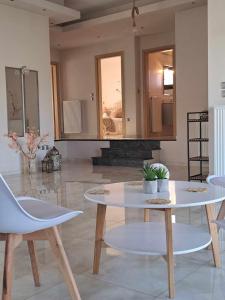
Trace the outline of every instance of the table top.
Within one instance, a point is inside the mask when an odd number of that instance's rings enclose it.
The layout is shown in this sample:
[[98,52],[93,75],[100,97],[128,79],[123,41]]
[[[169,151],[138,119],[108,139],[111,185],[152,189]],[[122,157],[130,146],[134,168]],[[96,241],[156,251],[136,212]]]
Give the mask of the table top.
[[[143,182],[123,182],[104,185],[100,187],[96,187],[86,191],[84,195],[85,199],[95,203],[114,207],[147,208],[175,208],[199,206],[223,201],[225,198],[225,188],[204,183],[181,181],[169,181],[169,191],[167,192],[152,194],[145,194],[143,190]],[[172,201],[168,204],[149,204],[146,200],[158,199],[157,198],[169,200]],[[205,192],[191,192],[186,190],[189,188],[205,188]],[[103,194],[98,194],[99,191],[105,193]]]

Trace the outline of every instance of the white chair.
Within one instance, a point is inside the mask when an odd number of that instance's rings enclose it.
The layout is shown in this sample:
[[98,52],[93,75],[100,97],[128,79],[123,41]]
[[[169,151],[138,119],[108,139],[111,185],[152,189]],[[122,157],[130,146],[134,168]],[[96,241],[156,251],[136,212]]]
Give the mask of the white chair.
[[208,184],[211,184],[219,186],[225,187],[225,174],[224,176],[210,175],[209,175],[206,180]]
[[[209,176],[208,176],[206,180],[208,184],[211,184],[223,187],[225,188],[225,175],[223,176],[211,175]],[[220,227],[225,228],[225,219],[224,221],[225,215],[225,201],[223,201],[220,208],[217,218],[218,219],[214,222]]]
[[62,243],[57,227],[57,225],[61,224],[77,216],[83,212],[79,211],[73,211],[66,208],[59,207],[37,199],[28,197],[15,197],[2,176],[0,174],[0,240],[5,242],[5,256],[3,280],[2,300],[11,300],[12,287],[14,250],[23,240],[27,241],[28,245],[35,285],[40,286],[39,276],[34,244],[34,240],[48,240],[58,262],[60,268],[63,274],[73,300],[81,300],[79,292],[65,252]]

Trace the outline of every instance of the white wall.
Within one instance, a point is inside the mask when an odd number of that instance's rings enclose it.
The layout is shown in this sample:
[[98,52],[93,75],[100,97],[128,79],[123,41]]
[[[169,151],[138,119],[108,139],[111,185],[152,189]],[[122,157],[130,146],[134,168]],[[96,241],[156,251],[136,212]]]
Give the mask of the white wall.
[[187,112],[207,110],[208,106],[207,100],[208,98],[207,57],[207,7],[199,7],[190,10],[182,11],[177,13],[175,19],[175,34],[176,56],[176,91],[177,141],[173,142],[161,142],[161,160],[169,164],[176,165],[187,165],[187,144],[186,139],[187,135],[186,116]]
[[210,149],[209,153],[210,163],[210,173],[214,175],[214,166],[213,162],[214,156],[213,148],[214,146],[213,142],[214,136],[214,124],[212,116],[212,110],[215,105],[225,104],[225,98],[222,97],[221,92],[221,82],[225,82],[225,20],[224,16],[225,8],[225,0],[208,0],[208,89],[209,95],[208,100],[208,104],[210,112],[210,117],[209,121],[210,129],[209,135],[210,141]]
[[5,66],[16,67],[26,66],[31,69],[37,70],[39,75],[39,92],[40,114],[40,127],[41,133],[50,133],[49,142],[53,142],[53,120],[50,71],[49,27],[48,18],[21,10],[13,8],[8,6],[0,5],[0,38],[1,42],[0,61],[0,140],[0,172],[5,173],[20,172],[20,160],[19,155],[8,149],[8,140],[2,136],[7,133],[7,110],[6,89]]
[[60,50],[52,48],[50,49],[51,61],[52,62],[59,63],[61,58],[61,54]]
[[109,142],[107,141],[74,141],[70,140],[72,141],[64,141],[56,142],[55,144],[57,148],[62,155],[63,160],[65,161],[70,160],[81,159],[84,160],[93,158],[91,157],[101,156],[101,148],[109,148]]

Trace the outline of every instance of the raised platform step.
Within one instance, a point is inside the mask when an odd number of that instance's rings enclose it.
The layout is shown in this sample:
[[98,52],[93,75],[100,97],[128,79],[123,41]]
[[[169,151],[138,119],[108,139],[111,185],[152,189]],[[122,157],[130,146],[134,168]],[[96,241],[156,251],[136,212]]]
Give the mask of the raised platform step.
[[153,160],[152,151],[157,152],[157,150],[160,150],[160,141],[132,140],[111,140],[110,143],[110,148],[101,148],[102,156],[100,157],[92,157],[93,165],[117,166],[124,166],[139,167],[143,167],[144,161]]
[[137,167],[143,167],[143,159],[139,159],[135,158],[136,159],[124,158],[114,158],[110,159],[101,157],[93,157],[92,159],[93,165],[97,165],[112,166],[120,166]]
[[110,148],[113,149],[136,149],[149,150],[147,149],[155,150],[160,149],[160,141],[155,141],[137,140],[128,140],[124,139],[126,140],[115,140],[110,141]]
[[151,159],[152,155],[152,153],[151,149],[146,150],[138,149],[132,150],[134,149],[127,149],[125,152],[124,149],[108,148],[102,148],[101,150],[102,154],[102,158],[127,158],[131,159],[134,158],[139,159],[137,158],[144,159]]

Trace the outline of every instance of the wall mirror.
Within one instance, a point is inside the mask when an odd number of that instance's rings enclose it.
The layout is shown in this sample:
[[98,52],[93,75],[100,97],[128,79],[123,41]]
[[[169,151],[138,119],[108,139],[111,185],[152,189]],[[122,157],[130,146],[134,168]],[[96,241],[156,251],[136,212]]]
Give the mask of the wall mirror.
[[33,70],[29,70],[25,67],[19,68],[5,67],[6,77],[7,102],[8,124],[8,132],[16,132],[18,136],[24,136],[24,133],[30,128],[38,130],[40,129],[39,114],[39,105],[38,82],[38,72]]

